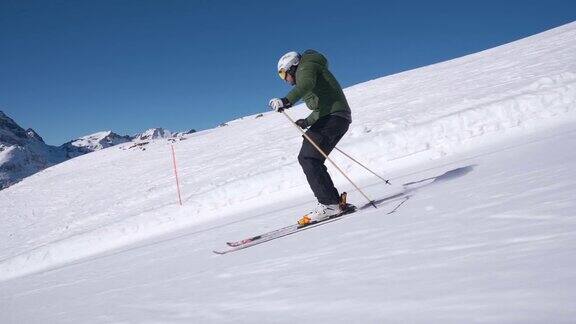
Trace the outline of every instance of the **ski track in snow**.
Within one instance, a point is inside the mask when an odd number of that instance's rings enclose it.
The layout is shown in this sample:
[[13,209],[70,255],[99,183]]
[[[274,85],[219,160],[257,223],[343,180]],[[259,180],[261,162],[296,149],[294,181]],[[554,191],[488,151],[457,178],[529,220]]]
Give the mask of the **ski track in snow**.
[[[305,308],[308,302],[349,291],[352,297],[330,298],[329,304],[307,311],[316,321],[331,320],[328,309],[347,310],[368,322],[380,319],[418,321],[421,316],[386,317],[418,307],[442,320],[466,319],[461,314],[477,315],[476,319],[497,322],[497,318],[531,321],[574,318],[574,295],[558,281],[575,282],[564,258],[574,258],[574,224],[570,217],[574,209],[573,136],[576,120],[576,22],[516,42],[454,60],[358,84],[345,90],[353,111],[353,125],[338,147],[393,180],[394,187],[376,185],[373,176],[335,152],[330,155],[376,199],[399,193],[416,193],[398,211],[367,226],[350,218],[300,234],[216,259],[208,253],[220,243],[287,225],[314,204],[296,159],[302,138],[281,114],[267,113],[230,122],[228,126],[191,134],[174,144],[178,160],[184,206],[177,206],[169,141],[152,141],[145,150],[129,149],[129,143],[85,155],[47,169],[0,192],[3,225],[0,231],[0,280],[6,280],[19,305],[29,303],[29,297],[53,291],[66,291],[101,279],[83,264],[92,262],[101,271],[104,262],[135,263],[119,274],[103,271],[112,280],[133,280],[135,286],[115,289],[86,286],[100,305],[111,305],[98,298],[115,297],[114,293],[143,294],[131,310],[117,311],[118,317],[101,317],[102,321],[130,321],[138,311],[209,320],[262,318],[271,322],[281,313],[288,320],[295,310]],[[29,278],[54,278],[52,284],[32,279],[22,295],[11,284],[18,277],[38,272]],[[349,191],[355,204],[365,204],[343,177],[331,170],[339,189]],[[73,273],[78,280],[61,284],[57,275],[71,263],[85,274]],[[512,310],[526,310],[526,316],[504,311],[493,317],[487,312],[508,299]],[[472,163],[455,167],[444,178],[438,179],[439,165],[462,162],[465,155]],[[324,271],[328,264],[331,268],[321,289],[313,281],[321,276],[310,274],[308,268]],[[185,272],[182,256],[194,257],[195,274]],[[553,279],[542,277],[546,263],[559,266]],[[136,273],[141,266],[156,280],[147,285]],[[301,105],[287,111],[294,117],[303,117],[309,112]],[[472,268],[482,265],[482,260],[490,260],[485,276]],[[524,159],[519,166],[513,163],[517,156],[507,154],[506,145]],[[194,287],[194,296],[205,296],[204,302],[182,296]],[[262,311],[258,306],[267,295],[275,298]],[[174,267],[176,274],[159,281],[162,272]],[[149,249],[130,249],[147,241],[165,243],[151,244]],[[388,306],[381,301],[388,293],[396,297]],[[564,149],[552,150],[538,143],[545,142]],[[481,149],[493,147],[499,153],[492,156]],[[364,211],[362,217],[368,218],[382,211]],[[427,282],[422,291],[413,283],[419,280]],[[140,259],[149,252],[154,258],[148,261]],[[169,301],[164,305],[158,302],[163,294]],[[55,311],[62,305],[55,304],[45,309]],[[187,252],[181,251],[176,242],[186,245]],[[344,286],[347,279],[355,283],[353,287]],[[188,282],[209,282],[205,287]],[[148,285],[155,289],[154,293],[144,291]],[[545,302],[546,298],[556,301],[557,306]],[[350,246],[345,243],[356,238],[358,242]],[[9,306],[13,299],[2,296]],[[94,259],[101,252],[109,256]],[[64,314],[56,321],[68,321]],[[159,317],[158,321],[179,319]],[[443,318],[435,311],[444,309]],[[274,216],[262,216],[272,210]]]

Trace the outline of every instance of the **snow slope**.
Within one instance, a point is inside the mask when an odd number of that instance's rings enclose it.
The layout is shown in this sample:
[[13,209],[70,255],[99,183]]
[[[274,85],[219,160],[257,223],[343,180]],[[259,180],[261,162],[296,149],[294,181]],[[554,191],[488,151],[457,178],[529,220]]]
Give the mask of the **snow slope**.
[[[225,240],[241,238],[288,224],[304,209],[313,205],[308,196],[259,210],[245,211],[125,248],[48,271],[0,283],[0,316],[5,323],[229,323],[503,323],[572,323],[576,315],[576,274],[573,270],[576,257],[576,222],[574,215],[576,190],[575,151],[557,148],[576,146],[576,128],[573,124],[552,131],[535,133],[497,144],[476,146],[475,150],[396,171],[395,183],[406,184],[408,200],[389,215],[401,202],[399,198],[384,204],[377,210],[368,209],[324,226],[223,256],[211,254],[213,248],[224,248]],[[392,189],[380,184],[365,187],[369,194],[387,196]]]
[[[573,266],[576,222],[573,218],[575,187],[573,166],[576,122],[576,22],[512,43],[462,58],[356,85],[345,90],[353,110],[354,123],[338,147],[392,179],[395,186],[375,185],[376,179],[335,152],[332,157],[377,200],[400,193],[409,199],[400,206],[397,199],[376,210],[369,210],[322,227],[221,258],[209,252],[224,242],[292,223],[301,213],[314,205],[296,160],[301,138],[280,114],[266,113],[260,118],[250,116],[222,127],[187,135],[174,145],[178,160],[184,206],[177,206],[169,141],[155,141],[142,151],[124,144],[61,163],[0,192],[3,226],[0,230],[0,280],[14,279],[0,285],[3,300],[0,310],[10,321],[93,322],[108,321],[213,321],[231,319],[287,322],[305,318],[311,321],[407,321],[424,322],[428,319],[456,322],[472,318],[483,322],[520,321],[546,321],[567,322],[574,317]],[[333,173],[339,189],[351,191],[351,198],[358,206],[364,203],[340,175]],[[26,314],[23,310],[48,296],[52,296],[36,314]],[[306,116],[307,110],[299,105],[288,112],[295,117]],[[62,268],[21,278],[17,277],[56,267]],[[82,296],[75,301],[64,300],[71,295]],[[326,304],[314,303],[327,298]]]

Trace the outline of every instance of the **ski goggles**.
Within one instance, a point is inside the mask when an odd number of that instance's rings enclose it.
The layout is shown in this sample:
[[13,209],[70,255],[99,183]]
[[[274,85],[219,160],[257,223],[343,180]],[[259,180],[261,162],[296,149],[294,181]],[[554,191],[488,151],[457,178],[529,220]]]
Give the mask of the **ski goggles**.
[[285,69],[281,68],[278,72],[280,78],[285,81],[286,79],[287,71]]

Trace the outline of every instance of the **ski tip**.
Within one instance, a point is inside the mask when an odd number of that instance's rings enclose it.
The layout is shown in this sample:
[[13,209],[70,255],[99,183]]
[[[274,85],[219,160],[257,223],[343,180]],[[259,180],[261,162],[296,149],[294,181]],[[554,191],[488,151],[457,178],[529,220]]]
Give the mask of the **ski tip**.
[[225,252],[216,250],[211,251],[216,254],[221,255],[225,254]]

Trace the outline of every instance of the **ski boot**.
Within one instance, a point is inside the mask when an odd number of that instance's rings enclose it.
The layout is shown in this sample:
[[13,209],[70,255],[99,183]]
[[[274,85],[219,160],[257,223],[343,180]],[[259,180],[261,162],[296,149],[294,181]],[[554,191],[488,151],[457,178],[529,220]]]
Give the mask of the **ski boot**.
[[304,216],[298,220],[298,225],[302,227],[308,225],[326,220],[349,212],[355,210],[354,206],[346,202],[347,195],[346,191],[340,195],[340,201],[338,204],[326,205],[318,203],[316,209],[312,212]]

